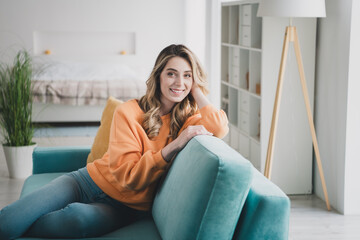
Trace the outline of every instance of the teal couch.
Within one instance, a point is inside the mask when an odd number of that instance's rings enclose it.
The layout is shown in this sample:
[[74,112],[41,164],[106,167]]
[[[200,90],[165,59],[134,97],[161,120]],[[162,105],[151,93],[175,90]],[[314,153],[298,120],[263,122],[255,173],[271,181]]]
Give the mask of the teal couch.
[[[152,212],[152,216],[100,237],[102,239],[199,239],[236,239],[256,240],[263,239],[288,239],[290,203],[288,198],[278,187],[268,180],[253,167],[249,161],[244,158],[220,139],[208,136],[196,136],[187,145],[177,156],[171,168],[160,186],[154,201]],[[21,197],[38,188],[64,173],[78,169],[85,166],[90,147],[37,147],[33,154],[33,175],[26,179],[21,193]]]

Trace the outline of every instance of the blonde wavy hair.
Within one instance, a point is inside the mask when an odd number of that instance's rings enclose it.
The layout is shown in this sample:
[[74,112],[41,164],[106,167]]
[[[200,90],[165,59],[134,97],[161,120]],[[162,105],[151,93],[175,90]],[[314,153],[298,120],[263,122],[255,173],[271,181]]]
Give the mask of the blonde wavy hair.
[[[193,79],[193,84],[197,84],[203,93],[207,94],[208,92],[206,75],[203,68],[195,54],[190,51],[186,46],[173,44],[163,49],[159,54],[149,78],[146,82],[147,86],[146,94],[139,99],[139,105],[144,112],[144,115],[142,125],[148,136],[151,139],[157,136],[162,125],[161,115],[160,117],[161,101],[160,76],[166,65],[170,59],[177,56],[186,60],[189,64],[191,66]],[[177,137],[179,131],[189,116],[190,118],[198,109],[197,103],[190,92],[181,102],[175,104],[171,111],[170,130],[169,137],[173,139]]]

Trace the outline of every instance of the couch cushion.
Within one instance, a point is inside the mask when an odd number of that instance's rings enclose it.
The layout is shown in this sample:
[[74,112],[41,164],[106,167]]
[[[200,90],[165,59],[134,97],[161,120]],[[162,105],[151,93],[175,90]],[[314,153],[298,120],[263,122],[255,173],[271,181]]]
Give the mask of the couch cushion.
[[103,111],[101,119],[101,123],[96,135],[90,152],[87,159],[87,163],[93,162],[95,160],[100,158],[104,155],[108,148],[109,139],[110,133],[110,129],[113,116],[115,110],[117,106],[124,102],[123,101],[115,99],[114,97],[109,97],[109,98]]
[[[97,238],[83,238],[84,240],[87,239],[93,239],[114,240],[122,239],[129,240],[161,240],[161,238],[157,230],[153,220],[150,216],[148,218],[141,220],[110,233]],[[39,238],[30,238],[24,237],[22,238],[17,239],[20,240],[43,240],[45,239]]]
[[43,174],[38,174],[32,175],[27,178],[24,183],[20,197],[21,198],[31,192],[45,185],[54,179],[64,174],[65,173],[41,173]]
[[[94,239],[115,240],[121,239],[132,240],[161,240],[161,238],[156,228],[156,226],[152,218],[148,216],[148,218],[141,220],[110,233],[97,238],[83,238],[84,240],[87,239]],[[18,240],[45,240],[42,238],[38,238],[25,237],[21,238],[18,238]]]
[[86,159],[91,149],[87,146],[57,146],[55,147],[35,147],[33,154],[33,174],[48,173],[61,173],[74,171],[86,166]]
[[250,190],[239,220],[234,237],[234,239],[239,240],[244,239],[248,240],[267,239],[271,239],[284,240],[288,239],[290,207],[290,201],[283,191],[254,168],[253,171],[253,179]]
[[159,189],[154,202],[152,211],[154,220],[161,236],[164,239],[231,239],[233,235],[237,221],[249,190],[252,177],[252,165],[238,153],[221,140],[217,138],[208,136],[197,136],[191,140],[176,158],[163,184]]
[[122,228],[110,233],[103,236],[100,238],[105,239],[111,238],[118,239],[144,240],[142,239],[150,240],[160,240],[161,238],[158,232],[155,224],[151,216],[145,219],[141,220]]

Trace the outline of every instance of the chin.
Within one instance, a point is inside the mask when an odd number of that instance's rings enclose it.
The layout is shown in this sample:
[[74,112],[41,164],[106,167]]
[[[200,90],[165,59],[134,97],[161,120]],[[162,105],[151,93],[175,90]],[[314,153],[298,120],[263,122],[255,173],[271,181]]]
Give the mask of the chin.
[[175,98],[171,99],[173,103],[174,102],[175,103],[179,103],[185,99],[185,97],[183,98]]
[[176,97],[172,97],[172,100],[175,102],[180,102],[184,100],[188,95],[189,94],[185,94],[182,96]]

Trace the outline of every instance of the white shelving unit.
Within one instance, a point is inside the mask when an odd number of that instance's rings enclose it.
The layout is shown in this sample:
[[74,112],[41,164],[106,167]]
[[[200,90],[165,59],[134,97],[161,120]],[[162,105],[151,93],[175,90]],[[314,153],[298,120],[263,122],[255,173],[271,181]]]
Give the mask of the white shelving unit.
[[[260,172],[264,172],[265,164],[272,114],[277,82],[285,28],[289,22],[286,18],[260,18],[256,16],[259,3],[255,0],[222,1],[221,8],[221,42],[220,91],[221,107],[228,115],[230,126],[230,130],[225,140],[230,146],[238,151],[252,163]],[[298,71],[294,51],[290,45],[283,89],[283,95],[280,107],[279,121],[275,146],[272,180],[288,194],[297,194],[312,193],[312,144],[310,132],[308,127],[304,102],[302,95]],[[307,83],[312,105],[314,92],[316,23],[316,19],[294,19],[293,22],[297,27],[299,34]]]
[[222,50],[221,83],[221,105],[227,112],[230,123],[230,134],[228,141],[233,148],[239,151],[242,155],[250,160],[256,168],[261,169],[260,146],[261,86],[261,41],[262,19],[256,16],[258,4],[248,4],[237,4],[222,7],[222,42],[221,46]]

